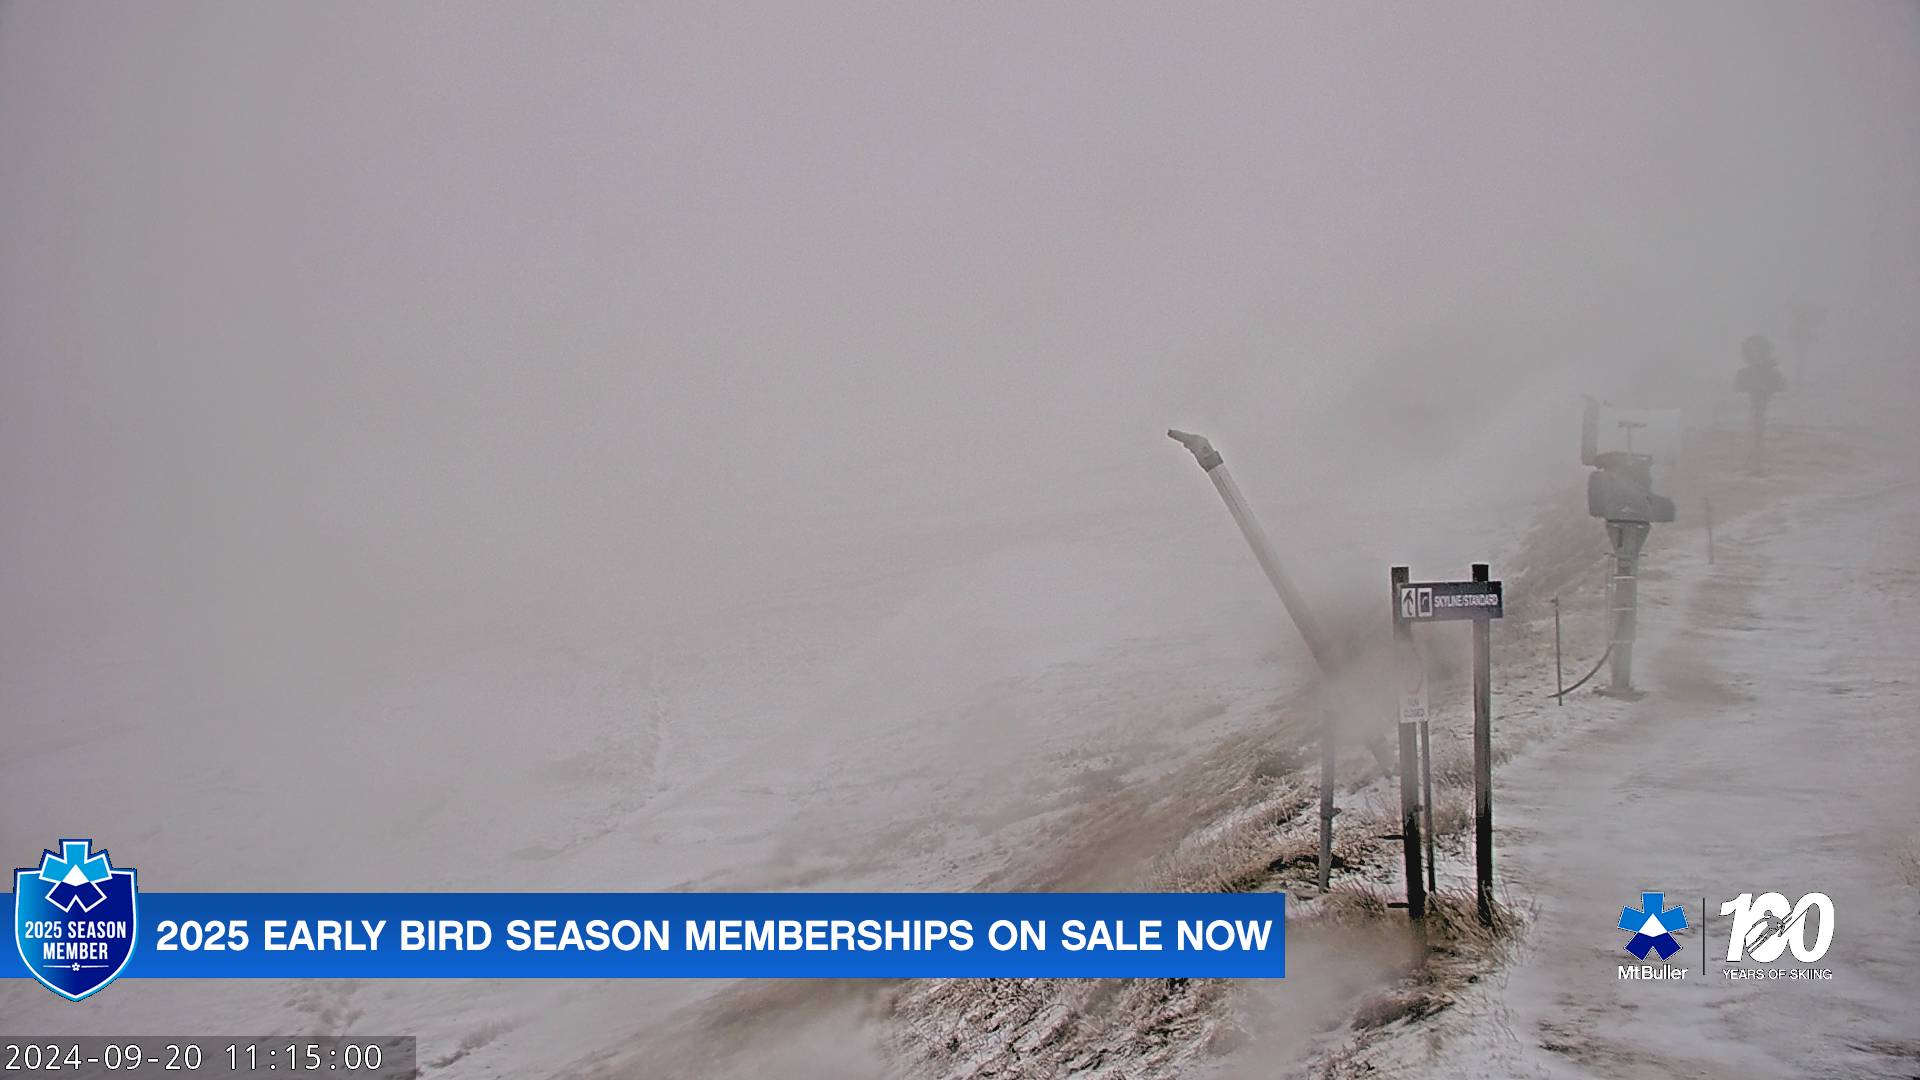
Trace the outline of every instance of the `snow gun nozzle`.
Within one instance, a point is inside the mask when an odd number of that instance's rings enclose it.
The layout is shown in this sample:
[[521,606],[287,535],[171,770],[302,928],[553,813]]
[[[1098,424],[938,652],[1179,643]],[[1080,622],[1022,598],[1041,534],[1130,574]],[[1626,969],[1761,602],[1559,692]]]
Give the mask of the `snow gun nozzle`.
[[1211,445],[1208,439],[1202,436],[1173,429],[1169,429],[1167,433],[1169,437],[1185,446],[1194,456],[1203,471],[1210,471],[1223,463],[1223,458]]

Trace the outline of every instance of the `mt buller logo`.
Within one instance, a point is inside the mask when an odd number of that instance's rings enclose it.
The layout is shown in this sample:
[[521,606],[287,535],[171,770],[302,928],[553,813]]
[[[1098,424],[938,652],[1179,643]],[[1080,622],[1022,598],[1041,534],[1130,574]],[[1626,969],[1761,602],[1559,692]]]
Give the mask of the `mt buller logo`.
[[1649,950],[1657,951],[1659,958],[1664,961],[1679,950],[1680,946],[1672,935],[1673,931],[1687,928],[1685,912],[1679,907],[1664,908],[1664,892],[1644,892],[1640,909],[1623,907],[1618,928],[1633,935],[1624,948],[1638,959],[1644,960]]
[[132,954],[135,942],[137,886],[135,869],[113,867],[105,850],[93,851],[91,839],[62,839],[60,852],[44,851],[39,865],[14,872],[15,939],[19,954],[34,977],[57,994],[76,1002],[102,989],[119,976]]

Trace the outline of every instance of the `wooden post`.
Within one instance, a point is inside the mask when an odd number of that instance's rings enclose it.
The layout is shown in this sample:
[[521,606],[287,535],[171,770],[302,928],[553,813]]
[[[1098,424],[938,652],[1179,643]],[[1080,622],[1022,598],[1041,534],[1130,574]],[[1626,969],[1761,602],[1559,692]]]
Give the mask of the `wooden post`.
[[[1403,855],[1409,914],[1423,943],[1426,900],[1426,885],[1421,864],[1422,858],[1420,776],[1417,727],[1413,722],[1399,721],[1397,725],[1399,737],[1399,770]],[[1390,570],[1390,610],[1396,613],[1393,620],[1393,634],[1396,650],[1412,650],[1411,629],[1397,616],[1400,587],[1408,582],[1410,575],[1408,567],[1396,566]]]
[[1424,811],[1427,888],[1429,894],[1437,891],[1436,872],[1434,810],[1431,763],[1430,721],[1422,719],[1419,726],[1421,767],[1423,792],[1422,802]]
[[[1474,717],[1475,834],[1476,844],[1476,899],[1479,917],[1483,925],[1492,926],[1493,841],[1491,797],[1491,730],[1490,619],[1476,618],[1472,620],[1474,649],[1473,695]],[[1472,581],[1483,582],[1490,580],[1489,564],[1475,563],[1472,567]]]
[[1322,718],[1320,739],[1321,759],[1319,791],[1320,797],[1319,845],[1318,854],[1318,884],[1323,894],[1330,888],[1333,823],[1336,811],[1334,806],[1337,756],[1335,735],[1336,723],[1335,713],[1330,704],[1322,703]]
[[1559,599],[1556,594],[1552,599],[1554,623],[1554,639],[1556,682],[1556,706],[1564,706],[1564,686],[1562,662],[1561,617]]

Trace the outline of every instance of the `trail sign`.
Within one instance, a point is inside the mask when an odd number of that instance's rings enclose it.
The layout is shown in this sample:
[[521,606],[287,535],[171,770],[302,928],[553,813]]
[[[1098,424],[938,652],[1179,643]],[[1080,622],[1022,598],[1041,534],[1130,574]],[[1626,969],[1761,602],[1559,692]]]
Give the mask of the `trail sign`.
[[[1490,621],[1503,616],[1502,582],[1491,580],[1488,564],[1474,563],[1471,581],[1412,582],[1408,567],[1392,566],[1390,574],[1393,631],[1401,653],[1400,724],[1402,831],[1409,911],[1417,926],[1422,925],[1427,890],[1420,880],[1421,861],[1420,842],[1422,810],[1426,814],[1427,862],[1431,868],[1432,806],[1429,728],[1431,715],[1426,698],[1425,675],[1412,644],[1412,626],[1423,623],[1462,620],[1472,622],[1474,658],[1473,665],[1476,900],[1481,923],[1492,926],[1491,696]],[[1425,784],[1416,778],[1415,757],[1422,763],[1418,771]]]
[[1499,618],[1503,616],[1502,582],[1497,581],[1456,581],[1452,582],[1411,582],[1398,585],[1398,602],[1395,609],[1396,623]]

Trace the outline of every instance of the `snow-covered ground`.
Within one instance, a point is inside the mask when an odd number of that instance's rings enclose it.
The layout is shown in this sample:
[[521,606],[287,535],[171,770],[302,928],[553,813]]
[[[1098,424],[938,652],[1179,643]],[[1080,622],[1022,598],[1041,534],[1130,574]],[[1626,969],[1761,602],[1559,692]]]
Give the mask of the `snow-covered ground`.
[[[135,673],[91,685],[96,704],[48,718],[0,768],[10,792],[40,792],[0,827],[14,848],[89,830],[156,888],[693,888],[978,887],[1073,847],[1072,814],[1091,799],[1156,777],[1269,720],[1272,703],[1308,679],[1304,657],[1205,482],[1174,447],[1165,499],[1066,508],[1031,524],[904,517],[870,548],[895,554],[851,576],[825,562],[754,599],[683,620],[671,637],[606,643],[499,644],[414,672],[311,672],[312,694],[171,700]],[[1662,536],[1643,584],[1642,702],[1630,705],[1582,695],[1558,709],[1545,703],[1539,625],[1515,626],[1497,706],[1500,732],[1527,745],[1499,774],[1500,877],[1510,899],[1535,914],[1515,962],[1433,1019],[1390,1027],[1344,1060],[1402,1075],[1902,1072],[1912,1060],[1916,847],[1914,686],[1920,486],[1878,468],[1857,474],[1825,462],[1769,480],[1732,479],[1713,566],[1691,521]],[[789,1017],[727,984],[462,982],[168,983],[128,980],[78,1009],[23,981],[0,987],[0,1010],[22,1031],[292,1030],[419,1033],[429,1075],[478,1076],[695,1071],[771,1064],[832,1076],[887,1068],[880,1034],[825,1037],[861,1009]],[[1617,912],[1644,889],[1715,902],[1742,891],[1829,892],[1838,908],[1831,984],[1621,983]],[[1325,1052],[1342,1008],[1395,977],[1392,947],[1333,936],[1303,942],[1284,995],[1243,998],[1256,1054]],[[1390,552],[1441,567],[1491,549],[1483,528],[1444,529],[1458,487],[1431,484],[1312,511],[1317,533],[1352,531],[1359,565],[1312,586],[1334,608]],[[76,823],[48,786],[81,772],[100,781],[91,819]],[[1516,530],[1538,515],[1539,491],[1484,509]],[[1255,500],[1283,533],[1257,468],[1241,468]],[[1425,498],[1426,533],[1409,545],[1400,519]],[[148,718],[112,698],[142,693],[171,707]],[[1583,657],[1596,627],[1576,614],[1569,641]],[[33,717],[32,686],[14,686],[13,710]],[[1387,789],[1378,783],[1344,800],[1357,812]],[[1459,851],[1443,857],[1442,877],[1462,881]]]
[[[841,551],[797,550],[793,570],[747,598],[686,611],[627,639],[546,633],[424,659],[399,648],[371,661],[313,662],[286,680],[221,680],[136,653],[116,668],[48,669],[6,687],[20,747],[0,763],[9,801],[0,844],[29,854],[58,836],[89,835],[141,872],[144,889],[769,889],[978,887],[1074,844],[1056,828],[1092,796],[1146,781],[1263,722],[1308,676],[1305,654],[1207,481],[1180,447],[1143,431],[1140,474],[1063,477],[1053,499],[1009,507],[920,504],[875,521]],[[130,980],[76,1008],[23,980],[0,985],[0,1010],[18,1030],[100,1033],[132,1031],[333,1031],[418,1033],[431,1076],[561,1075],[662,1042],[702,1016],[722,984],[632,982],[182,983]],[[1337,618],[1355,588],[1379,588],[1390,552],[1452,566],[1486,550],[1485,518],[1524,523],[1535,489],[1479,491],[1468,514],[1447,470],[1484,468],[1472,459],[1434,468],[1399,487],[1319,490],[1244,455],[1234,462],[1271,531],[1325,570],[1301,568],[1308,592]],[[89,782],[85,808],[62,796],[75,775]]]
[[[90,836],[153,890],[1004,888],[1123,880],[1226,835],[1265,885],[1303,780],[1286,774],[1314,705],[1306,653],[1171,424],[1215,439],[1321,619],[1344,641],[1379,635],[1388,566],[1447,576],[1480,559],[1518,581],[1529,529],[1551,516],[1588,553],[1601,535],[1576,509],[1578,395],[1739,415],[1727,383],[1747,334],[1793,345],[1784,423],[1825,424],[1802,383],[1859,377],[1853,401],[1910,411],[1916,318],[1920,68],[1910,7],[1566,5],[1547,19],[1516,19],[1510,5],[1102,5],[942,5],[876,13],[811,5],[151,5],[0,4],[0,855],[22,865],[59,837]],[[1894,774],[1898,755],[1855,739],[1802,748],[1770,709],[1844,725],[1893,701],[1903,674],[1913,637],[1894,633],[1878,667],[1820,619],[1873,618],[1900,588],[1901,491],[1833,509],[1832,553],[1832,593],[1784,608],[1792,551],[1726,506],[1735,554],[1709,572],[1671,560],[1648,599],[1735,573],[1751,605],[1718,622],[1674,592],[1673,658],[1647,651],[1647,704],[1540,707],[1540,612],[1503,629],[1502,733],[1542,733],[1503,784],[1515,896],[1535,885],[1547,942],[1563,835],[1632,840],[1635,865],[1583,882],[1565,932],[1605,949],[1615,906],[1638,889],[1815,888],[1727,839],[1675,840],[1758,794],[1651,785],[1734,782],[1678,763],[1692,751],[1775,755],[1751,766],[1809,810],[1772,826],[1840,852],[1911,807],[1858,778]],[[624,982],[158,982],[131,978],[76,1006],[21,978],[0,983],[0,1015],[15,1032],[415,1032],[429,1076],[711,1075],[748,1034],[783,1073],[860,1074],[894,1063],[759,984]],[[1300,1008],[1259,1066],[1296,1059],[1392,966],[1348,967],[1337,935],[1282,983]],[[1878,902],[1836,855],[1808,855],[1807,878],[1838,878],[1844,949]],[[1357,744],[1345,832],[1381,834],[1367,757]],[[1611,746],[1613,726],[1695,744],[1623,748],[1575,780],[1560,773]],[[1597,819],[1517,833],[1572,789]],[[1131,1030],[1111,1030],[1111,1075],[1138,1075]],[[1157,1063],[1170,1072],[1215,1051],[1190,1038]],[[1659,862],[1731,850],[1719,876]],[[999,1040],[1013,1069],[1031,1070],[1026,1028]]]
[[[1582,696],[1569,702],[1554,731],[1500,770],[1497,785],[1498,870],[1508,897],[1533,913],[1513,963],[1467,990],[1458,1005],[1429,1020],[1397,1025],[1343,1062],[1350,1074],[1406,1076],[1912,1076],[1920,1066],[1920,808],[1920,688],[1913,659],[1920,654],[1920,486],[1907,468],[1881,469],[1867,453],[1800,491],[1762,492],[1763,508],[1719,529],[1712,566],[1697,541],[1662,549],[1649,563],[1639,682],[1650,694],[1633,705]],[[1718,905],[1742,892],[1827,893],[1835,906],[1833,945],[1820,963],[1767,965],[1832,969],[1832,981],[1730,981],[1722,975],[1729,926]],[[1614,924],[1643,891],[1662,891],[1688,911],[1678,982],[1618,979],[1617,965],[1633,963]]]
[[[1204,480],[1170,443],[1165,497],[1126,500],[1139,475],[1032,519],[905,512],[840,560],[810,561],[778,586],[634,640],[505,642],[410,669],[310,671],[297,694],[269,685],[198,700],[164,693],[164,672],[124,669],[90,683],[10,686],[9,713],[26,718],[22,749],[0,764],[12,801],[0,840],[17,849],[89,832],[142,871],[145,888],[968,888],[1014,876],[1077,842],[1065,829],[1092,798],[1141,785],[1270,720],[1273,703],[1306,681],[1305,657]],[[1641,677],[1651,696],[1632,705],[1581,695],[1560,709],[1545,703],[1540,625],[1515,626],[1496,709],[1502,738],[1525,736],[1526,748],[1499,772],[1499,873],[1510,900],[1535,914],[1516,961],[1433,1019],[1390,1027],[1345,1059],[1400,1076],[1910,1073],[1915,983],[1914,686],[1920,487],[1887,470],[1824,462],[1768,480],[1733,479],[1711,567],[1692,521],[1668,531],[1648,561]],[[828,1075],[883,1072],[889,1059],[878,1032],[833,1036],[861,1007],[811,1017],[720,983],[407,982],[197,983],[128,981],[76,1008],[23,981],[0,986],[0,1010],[20,1031],[397,1031],[420,1034],[429,1076],[709,1074],[723,1057],[738,1076],[764,1066]],[[1829,892],[1838,908],[1831,984],[1621,983],[1618,908],[1650,889],[1714,902],[1744,891]],[[1355,537],[1311,591],[1335,611],[1395,558],[1437,570],[1511,545],[1546,500],[1537,487],[1506,493],[1461,516],[1466,461],[1397,490],[1302,494],[1280,501],[1256,462],[1239,471],[1273,531]],[[1282,996],[1253,995],[1250,1052],[1267,1061],[1327,1049],[1348,1004],[1395,977],[1393,947],[1334,935],[1303,942]],[[71,775],[87,775],[99,793],[83,821],[52,792]],[[1461,881],[1461,851],[1443,851],[1443,877]],[[1387,789],[1379,783],[1346,799],[1354,812]],[[1570,627],[1580,657],[1594,626]],[[54,698],[87,703],[42,713]]]

